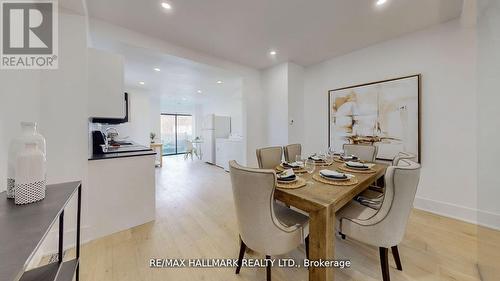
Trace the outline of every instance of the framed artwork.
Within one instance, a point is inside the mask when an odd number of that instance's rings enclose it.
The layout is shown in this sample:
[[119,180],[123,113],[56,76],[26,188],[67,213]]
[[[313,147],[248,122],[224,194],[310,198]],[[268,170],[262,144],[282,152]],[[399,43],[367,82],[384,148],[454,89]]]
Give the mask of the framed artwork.
[[365,144],[372,144],[378,146],[378,152],[377,159],[386,160],[392,160],[398,152],[403,151],[415,154],[421,163],[420,118],[420,108],[421,74],[414,75],[335,89],[328,92],[329,98],[328,102],[329,110],[329,146],[333,146],[336,151],[341,151],[344,143]]

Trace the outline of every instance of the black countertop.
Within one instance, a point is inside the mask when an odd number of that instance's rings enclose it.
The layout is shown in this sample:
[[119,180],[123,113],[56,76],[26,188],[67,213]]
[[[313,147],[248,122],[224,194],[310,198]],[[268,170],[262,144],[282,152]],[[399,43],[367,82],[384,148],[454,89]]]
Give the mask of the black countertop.
[[118,158],[134,157],[141,156],[155,155],[157,153],[150,149],[148,150],[139,151],[125,152],[110,153],[102,154],[94,154],[88,159],[89,161],[96,160],[102,160]]

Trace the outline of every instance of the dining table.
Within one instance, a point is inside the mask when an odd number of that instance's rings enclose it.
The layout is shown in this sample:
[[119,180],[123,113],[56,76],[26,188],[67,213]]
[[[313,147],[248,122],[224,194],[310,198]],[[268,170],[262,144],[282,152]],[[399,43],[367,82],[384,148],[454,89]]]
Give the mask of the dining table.
[[[297,175],[306,180],[306,185],[300,188],[294,189],[288,189],[276,188],[274,194],[274,198],[286,204],[307,212],[309,215],[309,261],[331,261],[335,259],[335,235],[336,213],[358,195],[384,175],[387,165],[376,163],[370,168],[372,173],[347,171],[358,179],[356,184],[342,186],[323,183],[313,179],[313,174],[318,174],[320,170],[324,169],[333,170],[340,170],[344,164],[336,161],[329,165],[317,166],[312,174],[306,173]],[[330,281],[334,280],[335,267],[309,267],[309,281]]]

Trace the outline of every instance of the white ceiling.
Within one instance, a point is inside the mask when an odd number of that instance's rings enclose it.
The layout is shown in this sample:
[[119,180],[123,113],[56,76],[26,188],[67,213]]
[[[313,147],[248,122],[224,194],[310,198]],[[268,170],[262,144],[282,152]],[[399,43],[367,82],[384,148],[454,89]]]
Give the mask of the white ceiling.
[[[312,1],[296,0],[167,0],[174,8],[169,12],[160,7],[161,0],[86,0],[90,16],[185,47],[232,61],[259,68],[265,68],[284,61],[291,61],[305,66],[411,32],[458,17],[461,12],[462,0],[389,0],[381,7],[375,6],[376,0],[316,0]],[[269,49],[276,49],[279,54],[273,59],[268,55]]]
[[[127,45],[119,42],[99,42],[96,48],[104,49],[123,56],[125,63],[125,85],[128,90],[133,89],[149,93],[160,100],[162,104],[174,104],[182,106],[190,106],[198,104],[202,104],[209,100],[236,98],[241,98],[241,78],[224,70],[177,57],[154,52],[150,50]],[[221,84],[217,84],[218,79],[224,82]],[[140,80],[146,83],[143,85],[139,84]],[[160,68],[159,72],[155,71],[154,68]],[[199,89],[203,93],[197,93]]]

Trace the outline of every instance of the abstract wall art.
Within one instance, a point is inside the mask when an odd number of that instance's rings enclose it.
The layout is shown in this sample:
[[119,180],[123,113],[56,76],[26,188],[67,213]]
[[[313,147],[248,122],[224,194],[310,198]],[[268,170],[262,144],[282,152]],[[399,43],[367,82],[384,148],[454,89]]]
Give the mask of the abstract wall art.
[[344,143],[364,144],[373,144],[378,146],[378,159],[385,160],[391,160],[400,151],[410,152],[418,156],[418,161],[421,161],[420,144],[420,95],[421,75],[415,75],[335,89],[329,91],[329,146],[333,146],[336,151],[341,151]]

